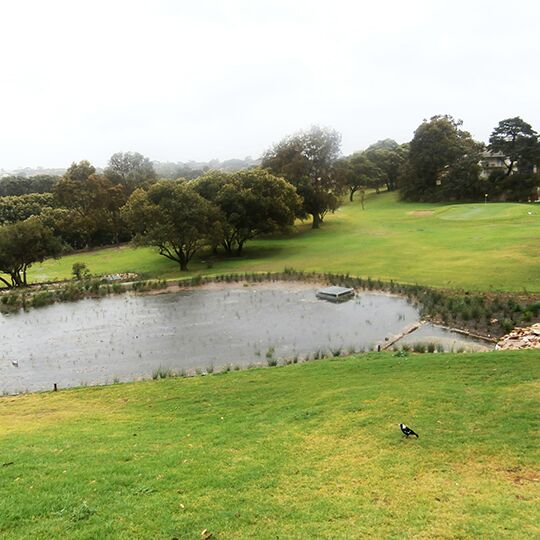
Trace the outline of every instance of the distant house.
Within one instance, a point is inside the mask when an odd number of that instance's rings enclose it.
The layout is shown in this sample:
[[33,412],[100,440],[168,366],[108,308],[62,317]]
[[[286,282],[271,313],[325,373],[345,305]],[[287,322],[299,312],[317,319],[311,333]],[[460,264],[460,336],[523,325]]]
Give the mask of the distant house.
[[[494,172],[506,172],[510,164],[510,160],[500,152],[492,152],[488,150],[482,151],[482,156],[480,162],[481,169],[480,176],[483,179],[487,179]],[[517,170],[514,165],[514,171]]]
[[[493,172],[502,172],[506,173],[510,164],[510,159],[500,152],[492,152],[486,149],[482,154],[480,162],[481,169],[480,176],[483,180],[489,177]],[[517,163],[513,163],[512,174],[518,171]],[[533,173],[537,173],[537,165],[534,165],[533,169]]]

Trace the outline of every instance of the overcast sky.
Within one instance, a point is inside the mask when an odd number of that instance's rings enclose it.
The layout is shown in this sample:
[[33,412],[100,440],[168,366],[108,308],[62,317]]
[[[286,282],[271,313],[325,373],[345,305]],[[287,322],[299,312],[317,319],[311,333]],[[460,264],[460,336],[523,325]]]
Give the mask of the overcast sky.
[[314,124],[333,127],[342,133],[344,154],[358,150],[383,137],[407,142],[422,119],[446,112],[464,120],[464,127],[484,142],[500,119],[519,115],[540,131],[540,65],[540,3],[535,0],[372,1],[264,0],[200,0],[16,1],[0,0],[0,169],[32,166],[63,167],[85,158],[102,167],[113,152],[133,150],[159,161],[209,160],[260,155],[269,145],[286,135]]

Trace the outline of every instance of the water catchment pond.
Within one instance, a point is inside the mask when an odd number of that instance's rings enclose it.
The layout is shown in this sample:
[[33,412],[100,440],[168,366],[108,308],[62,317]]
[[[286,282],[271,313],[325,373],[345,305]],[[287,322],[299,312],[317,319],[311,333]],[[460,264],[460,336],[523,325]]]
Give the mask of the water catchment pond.
[[[161,294],[139,295],[131,294],[66,303],[0,316],[0,333],[2,340],[0,355],[0,392],[5,394],[52,389],[54,384],[61,388],[150,378],[157,370],[186,371],[221,367],[228,364],[244,366],[253,363],[267,363],[268,359],[301,358],[312,357],[320,352],[339,351],[347,352],[367,350],[391,338],[419,320],[419,312],[403,298],[382,293],[362,292],[347,302],[333,303],[317,299],[315,284],[269,283],[249,286],[211,286]],[[487,350],[485,343],[430,325],[425,325],[402,340],[442,343],[447,350],[462,348],[476,350]]]

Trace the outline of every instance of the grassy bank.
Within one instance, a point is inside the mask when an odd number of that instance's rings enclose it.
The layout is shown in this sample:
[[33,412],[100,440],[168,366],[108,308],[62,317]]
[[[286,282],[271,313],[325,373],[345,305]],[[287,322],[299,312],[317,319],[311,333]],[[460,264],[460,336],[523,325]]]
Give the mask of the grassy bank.
[[[538,246],[540,235],[540,204],[476,204],[440,205],[399,202],[395,193],[371,196],[364,212],[358,203],[348,204],[333,215],[329,215],[322,229],[313,232],[307,224],[299,225],[295,233],[286,238],[257,240],[249,243],[244,258],[213,258],[205,253],[191,264],[192,273],[210,274],[253,271],[282,271],[285,266],[307,271],[333,272],[440,287],[477,289],[540,292],[540,250]],[[72,263],[85,262],[93,273],[100,274],[119,272],[144,272],[156,277],[175,278],[182,275],[177,266],[148,248],[134,250],[130,245],[69,255],[57,261],[51,260],[31,268],[32,281],[64,279],[70,277]]]
[[[0,399],[0,537],[5,538],[199,538],[202,530],[208,528],[216,538],[448,538],[452,537],[529,538],[540,536],[540,528],[534,509],[540,495],[539,459],[534,431],[537,426],[540,351],[449,355],[424,355],[401,358],[384,353],[184,379],[171,379]],[[404,440],[397,425],[402,420],[421,433],[419,440]]]

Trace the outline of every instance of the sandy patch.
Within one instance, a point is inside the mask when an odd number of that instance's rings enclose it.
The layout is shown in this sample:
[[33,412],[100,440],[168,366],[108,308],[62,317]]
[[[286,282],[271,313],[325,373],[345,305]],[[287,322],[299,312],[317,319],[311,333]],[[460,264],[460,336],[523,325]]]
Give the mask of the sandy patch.
[[412,211],[408,212],[408,215],[416,216],[417,217],[421,217],[430,216],[434,214],[434,212],[430,210],[426,210],[424,211]]

